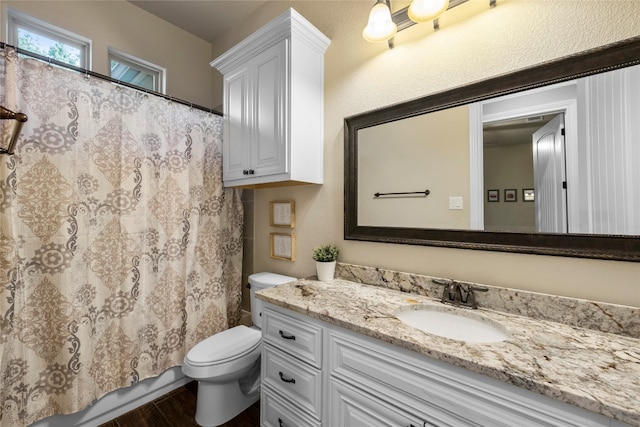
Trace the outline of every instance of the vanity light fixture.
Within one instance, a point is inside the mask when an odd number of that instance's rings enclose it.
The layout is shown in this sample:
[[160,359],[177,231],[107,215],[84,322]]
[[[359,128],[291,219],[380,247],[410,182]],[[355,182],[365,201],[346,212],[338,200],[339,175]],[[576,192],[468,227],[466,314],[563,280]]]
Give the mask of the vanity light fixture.
[[431,21],[438,18],[441,14],[447,10],[449,6],[449,0],[413,0],[409,6],[408,11],[409,18],[414,22],[419,23]]
[[[393,38],[397,31],[401,31],[418,23],[433,21],[434,30],[439,30],[439,25],[438,20],[439,16],[447,10],[457,6],[469,0],[412,0],[409,6],[392,13],[389,0],[377,0],[376,4],[372,7],[367,24],[362,33],[364,39],[370,42],[374,42],[387,41],[389,48],[394,48]],[[489,6],[492,8],[496,6],[497,0],[489,0]]]
[[364,39],[370,42],[377,42],[389,40],[396,34],[397,29],[397,25],[393,22],[390,10],[389,0],[377,0],[377,2],[372,8],[370,12],[367,26],[364,29],[362,33]]

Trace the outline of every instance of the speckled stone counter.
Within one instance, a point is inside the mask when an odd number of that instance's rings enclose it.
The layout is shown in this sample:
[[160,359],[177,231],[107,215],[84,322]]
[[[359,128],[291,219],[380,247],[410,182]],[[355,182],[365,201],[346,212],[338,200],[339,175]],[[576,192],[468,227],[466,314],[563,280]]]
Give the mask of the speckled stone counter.
[[511,336],[505,341],[488,344],[472,344],[432,335],[406,325],[393,316],[399,308],[414,304],[446,307],[437,300],[428,296],[339,279],[329,282],[304,279],[257,292],[260,299],[322,321],[408,349],[432,358],[444,361],[542,394],[615,419],[634,426],[640,426],[640,339],[519,315],[481,308],[470,312],[471,316],[482,316],[507,328]]
[[[625,335],[640,339],[640,308],[567,297],[493,286],[487,284],[460,281],[458,282],[487,287],[489,291],[475,294],[478,306],[502,312],[543,320],[547,320],[588,329]],[[429,276],[353,264],[338,263],[336,269],[336,277],[354,282],[437,298],[442,295],[442,286],[434,283],[434,279],[444,279]]]

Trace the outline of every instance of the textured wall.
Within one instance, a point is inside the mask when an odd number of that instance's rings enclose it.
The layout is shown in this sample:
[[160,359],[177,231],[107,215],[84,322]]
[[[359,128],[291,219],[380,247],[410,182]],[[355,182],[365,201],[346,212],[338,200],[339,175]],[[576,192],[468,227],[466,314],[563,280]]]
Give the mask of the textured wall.
[[[448,89],[634,36],[640,35],[640,2],[636,0],[611,2],[577,1],[499,0],[496,8],[488,9],[488,1],[473,0],[448,12],[441,19],[441,30],[436,33],[427,25],[414,26],[396,36],[396,48],[390,51],[382,44],[369,44],[362,39],[361,32],[373,1],[324,2],[320,1],[269,2],[241,26],[224,35],[214,45],[214,58],[292,5],[332,40],[325,56],[325,185],[261,190],[255,190],[254,271],[266,270],[297,276],[306,276],[316,273],[311,254],[313,246],[325,243],[337,243],[342,249],[341,261],[346,262],[568,296],[640,306],[640,264],[593,260],[350,241],[343,241],[343,119],[348,116],[390,104]],[[279,199],[295,199],[296,206],[297,260],[292,263],[269,258],[269,233],[276,230],[269,227],[268,202]],[[216,76],[214,104],[220,103],[222,86]]]

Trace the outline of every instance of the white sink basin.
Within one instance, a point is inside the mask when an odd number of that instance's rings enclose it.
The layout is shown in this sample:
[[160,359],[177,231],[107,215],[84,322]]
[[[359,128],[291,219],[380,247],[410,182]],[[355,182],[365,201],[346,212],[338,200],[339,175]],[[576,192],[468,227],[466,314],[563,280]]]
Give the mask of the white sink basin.
[[499,324],[480,315],[470,312],[465,309],[455,309],[447,307],[417,306],[401,307],[394,315],[404,323],[427,333],[456,340],[474,343],[492,343],[504,341],[509,338],[510,334],[508,330]]

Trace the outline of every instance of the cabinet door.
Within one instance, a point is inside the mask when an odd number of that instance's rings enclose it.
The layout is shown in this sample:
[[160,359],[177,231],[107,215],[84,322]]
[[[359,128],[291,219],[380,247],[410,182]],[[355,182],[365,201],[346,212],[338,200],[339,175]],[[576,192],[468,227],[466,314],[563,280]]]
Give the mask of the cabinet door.
[[223,178],[225,181],[243,178],[249,168],[251,135],[250,126],[250,107],[251,103],[250,92],[250,70],[246,65],[224,76],[224,101],[225,109],[223,147]]
[[[329,397],[331,409],[328,424],[333,427],[396,427],[400,426],[407,427],[454,427],[439,420],[424,420],[415,415],[368,394],[354,387],[335,379],[331,379],[330,384]],[[462,423],[455,427],[463,427]]]
[[286,83],[288,70],[287,59],[288,40],[284,40],[258,54],[251,62],[254,75],[254,86],[252,90],[254,98],[253,127],[251,153],[251,167],[253,175],[260,176],[289,172],[288,158],[287,154],[288,140],[286,121],[288,116],[287,111],[288,88]]

